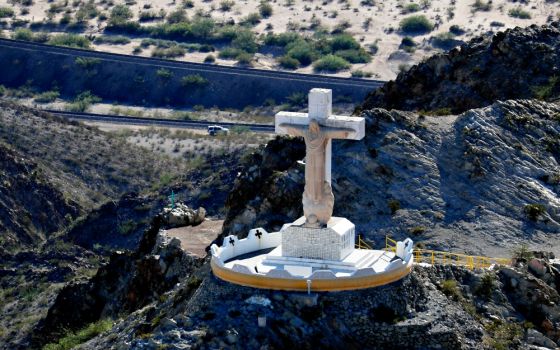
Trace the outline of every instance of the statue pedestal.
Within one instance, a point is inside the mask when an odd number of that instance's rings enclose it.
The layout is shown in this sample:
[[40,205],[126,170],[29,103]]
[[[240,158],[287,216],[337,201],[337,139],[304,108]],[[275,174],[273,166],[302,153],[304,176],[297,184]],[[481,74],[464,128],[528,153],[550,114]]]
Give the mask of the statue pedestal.
[[355,225],[345,218],[333,217],[329,220],[326,227],[322,228],[314,228],[304,227],[305,221],[305,217],[301,217],[293,223],[285,225],[282,230],[282,256],[287,257],[341,261],[354,251],[355,241]]

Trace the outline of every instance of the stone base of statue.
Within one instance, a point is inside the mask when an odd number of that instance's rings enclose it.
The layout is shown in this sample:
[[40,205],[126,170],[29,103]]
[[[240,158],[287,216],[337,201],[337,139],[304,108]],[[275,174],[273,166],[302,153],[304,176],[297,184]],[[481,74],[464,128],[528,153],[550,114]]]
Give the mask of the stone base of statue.
[[305,217],[302,217],[293,223],[285,226],[282,230],[282,239],[281,250],[282,256],[287,257],[330,260],[342,260],[348,256],[354,249],[355,243],[355,225],[345,218],[331,217],[325,228],[318,228],[306,227],[305,222]]
[[325,228],[305,228],[305,218],[303,217],[285,226],[278,232],[269,233],[261,228],[251,230],[246,239],[239,239],[235,236],[229,236],[225,238],[222,246],[212,245],[211,250],[212,257],[211,264],[214,274],[219,278],[229,282],[246,286],[268,289],[300,291],[331,291],[360,289],[384,285],[401,279],[410,273],[413,261],[412,247],[414,243],[409,239],[398,243],[394,249],[382,250],[360,249],[355,248],[355,225],[345,218],[332,217]]

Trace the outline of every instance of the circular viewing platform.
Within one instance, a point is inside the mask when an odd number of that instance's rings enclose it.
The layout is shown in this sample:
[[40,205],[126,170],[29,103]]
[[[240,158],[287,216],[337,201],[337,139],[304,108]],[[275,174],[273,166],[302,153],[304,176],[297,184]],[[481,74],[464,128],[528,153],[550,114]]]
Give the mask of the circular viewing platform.
[[410,273],[413,262],[412,242],[409,238],[403,242],[398,242],[396,252],[380,250],[354,249],[350,254],[340,261],[291,257],[282,256],[282,249],[281,242],[282,232],[267,233],[263,228],[251,230],[247,238],[239,239],[235,236],[226,237],[222,246],[212,245],[211,249],[212,257],[211,266],[214,274],[221,279],[236,284],[257,288],[296,291],[335,291],[350,290],[376,287],[398,281]]

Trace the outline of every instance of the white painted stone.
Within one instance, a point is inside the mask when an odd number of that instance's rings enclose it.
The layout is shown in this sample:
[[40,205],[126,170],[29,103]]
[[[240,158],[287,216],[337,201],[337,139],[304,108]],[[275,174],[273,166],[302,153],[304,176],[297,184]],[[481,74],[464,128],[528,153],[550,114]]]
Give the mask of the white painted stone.
[[301,217],[293,224],[282,231],[282,256],[288,257],[318,259],[340,261],[347,257],[354,250],[355,244],[355,225],[345,218],[332,217],[325,228],[310,228],[304,226],[305,218]]

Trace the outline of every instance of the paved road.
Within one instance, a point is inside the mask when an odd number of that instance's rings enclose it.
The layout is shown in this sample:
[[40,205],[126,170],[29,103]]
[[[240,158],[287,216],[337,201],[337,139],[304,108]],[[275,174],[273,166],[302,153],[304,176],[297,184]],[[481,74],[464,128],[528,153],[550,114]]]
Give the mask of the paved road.
[[98,114],[90,113],[71,112],[51,110],[45,110],[45,111],[58,116],[74,120],[88,121],[93,122],[100,122],[131,125],[154,126],[158,126],[178,128],[185,128],[190,129],[194,128],[199,129],[206,129],[208,125],[218,125],[230,128],[237,126],[246,127],[255,132],[274,133],[274,125],[264,124],[237,123],[227,122],[192,121],[190,120],[180,120],[157,118],[148,118],[124,116]]
[[187,62],[120,54],[65,47],[48,45],[39,43],[0,38],[0,47],[16,48],[22,50],[37,51],[50,54],[69,55],[96,58],[107,61],[134,63],[136,64],[166,68],[185,69],[191,71],[220,73],[224,74],[259,77],[264,77],[272,79],[297,81],[317,84],[319,86],[326,84],[344,86],[358,88],[366,88],[371,91],[383,85],[386,81],[368,79],[335,77],[313,74],[304,74],[270,70],[264,70],[248,68],[223,66],[212,64],[207,64]]

